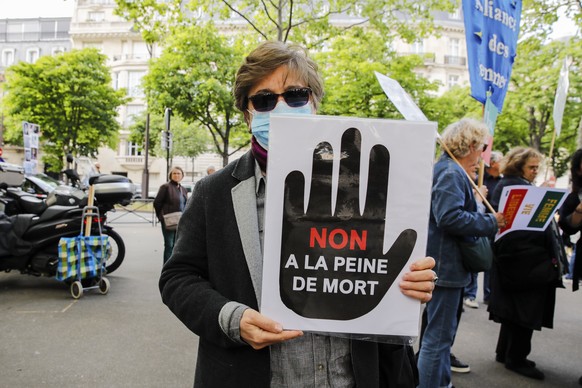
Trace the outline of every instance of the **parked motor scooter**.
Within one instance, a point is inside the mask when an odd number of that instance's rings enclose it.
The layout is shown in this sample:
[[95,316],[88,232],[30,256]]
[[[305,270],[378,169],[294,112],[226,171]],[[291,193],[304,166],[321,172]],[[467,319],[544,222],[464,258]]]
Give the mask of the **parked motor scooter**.
[[[21,195],[15,190],[9,189],[5,183],[0,190],[1,194],[0,202],[8,203],[13,202],[17,203],[14,207],[20,209],[19,214],[9,216],[0,212],[0,270],[8,271],[17,270],[24,274],[40,276],[55,276],[58,260],[58,242],[63,237],[74,237],[80,234],[81,228],[83,208],[87,203],[87,196],[81,191],[72,191],[55,190],[47,196],[45,201],[29,195]],[[115,271],[123,262],[125,255],[125,246],[121,236],[105,223],[107,217],[106,213],[118,203],[126,203],[131,199],[133,187],[127,178],[107,175],[91,177],[89,182],[95,186],[95,205],[99,210],[99,219],[93,218],[91,234],[99,234],[99,223],[102,235],[107,235],[112,246],[112,254],[106,263],[107,274]]]

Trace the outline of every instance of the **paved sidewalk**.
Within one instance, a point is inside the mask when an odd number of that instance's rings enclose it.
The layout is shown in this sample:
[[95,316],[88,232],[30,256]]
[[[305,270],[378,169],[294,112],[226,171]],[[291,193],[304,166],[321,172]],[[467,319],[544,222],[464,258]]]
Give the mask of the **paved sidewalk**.
[[[128,248],[126,258],[119,270],[108,276],[111,282],[111,291],[105,296],[91,289],[77,302],[71,298],[68,288],[53,279],[29,277],[14,273],[0,273],[0,387],[20,388],[37,387],[134,387],[147,388],[192,386],[198,338],[186,329],[161,302],[157,286],[162,260],[163,241],[160,228],[147,223],[114,224],[114,229],[122,235]],[[453,374],[453,382],[456,388],[507,387],[513,388],[532,387],[579,387],[577,381],[582,372],[582,291],[572,293],[570,284],[567,290],[559,290],[554,330],[535,332],[531,357],[546,375],[545,382],[537,382],[508,371],[500,364],[494,361],[494,351],[497,339],[498,325],[488,320],[485,304],[478,309],[465,309],[453,351],[460,359],[470,364],[471,372],[467,374]]]
[[455,355],[471,366],[471,372],[466,374],[453,373],[453,383],[456,388],[473,387],[504,387],[516,388],[539,387],[579,387],[578,380],[582,373],[582,291],[572,292],[570,283],[566,284],[566,289],[558,289],[554,323],[554,329],[544,329],[540,331],[534,331],[530,359],[535,361],[539,369],[543,371],[546,377],[544,381],[538,381],[527,378],[505,369],[504,365],[495,361],[495,349],[500,325],[488,319],[487,306],[482,303],[481,286],[482,276],[480,276],[478,301],[481,303],[479,309],[465,308],[453,349]]
[[49,387],[59,388],[66,387],[192,387],[197,344],[197,337],[190,333],[169,311],[161,302],[157,284],[162,262],[163,239],[160,228],[143,224],[114,225],[114,229],[125,239],[127,255],[120,268],[108,277],[111,283],[110,293],[102,295],[96,290],[87,290],[81,299],[73,301],[67,287],[53,279],[24,276],[17,273],[0,273],[0,387],[14,388]]

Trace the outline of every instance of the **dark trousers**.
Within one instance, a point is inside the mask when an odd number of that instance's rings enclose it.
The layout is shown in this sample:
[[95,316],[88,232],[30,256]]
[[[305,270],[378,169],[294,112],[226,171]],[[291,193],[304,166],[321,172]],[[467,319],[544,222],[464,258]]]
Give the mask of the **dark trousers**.
[[500,329],[496,351],[499,358],[504,359],[506,364],[517,365],[524,362],[531,351],[531,341],[533,333],[533,330],[516,324],[511,322],[502,321]]
[[176,232],[175,230],[168,230],[164,227],[163,223],[161,223],[161,227],[164,240],[164,244],[163,261],[164,264],[170,257],[173,251],[174,244],[175,240]]

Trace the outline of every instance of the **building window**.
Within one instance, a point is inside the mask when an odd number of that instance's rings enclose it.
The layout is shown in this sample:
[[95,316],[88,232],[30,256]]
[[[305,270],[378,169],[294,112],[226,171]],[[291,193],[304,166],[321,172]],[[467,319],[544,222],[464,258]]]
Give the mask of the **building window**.
[[423,40],[419,40],[411,44],[411,52],[415,54],[420,54],[424,53],[424,47]]
[[126,108],[126,116],[124,122],[125,126],[128,127],[132,125],[135,121],[138,116],[145,110],[145,106],[143,105],[127,105]]
[[57,46],[52,48],[51,52],[53,56],[64,53],[66,52],[66,48],[62,46]]
[[144,71],[129,71],[128,74],[128,95],[132,97],[143,97],[144,95],[143,91],[141,87],[141,78],[147,73]]
[[450,38],[449,41],[449,54],[452,56],[460,56],[459,47],[460,49],[460,40],[457,38]]
[[2,52],[2,65],[5,67],[11,66],[14,62],[15,58],[15,49],[4,49]]
[[83,42],[83,48],[94,48],[98,50],[100,52],[102,52],[103,47],[103,43],[101,42]]
[[448,14],[450,19],[460,20],[461,18],[461,9],[460,7],[453,12]]
[[38,59],[40,55],[40,49],[38,48],[28,48],[26,52],[26,62],[31,63],[35,63]]
[[141,156],[142,152],[142,147],[136,143],[131,142],[127,142],[126,156]]
[[114,90],[118,90],[119,88],[119,72],[113,72],[111,73],[112,81],[112,87]]
[[93,12],[89,12],[88,15],[87,21],[97,22],[101,22],[105,20],[105,13],[103,12],[99,12],[91,11]]
[[132,59],[147,59],[149,58],[149,54],[146,43],[144,42],[132,42],[133,47],[132,54]]
[[449,75],[448,78],[448,88],[450,89],[454,87],[459,85],[459,75]]

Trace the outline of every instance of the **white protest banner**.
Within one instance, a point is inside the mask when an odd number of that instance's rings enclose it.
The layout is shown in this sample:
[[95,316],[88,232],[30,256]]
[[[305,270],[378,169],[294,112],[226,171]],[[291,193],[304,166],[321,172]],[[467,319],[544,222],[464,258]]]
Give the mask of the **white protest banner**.
[[374,72],[383,90],[389,99],[406,120],[415,121],[429,121],[410,96],[397,81],[377,72]]
[[568,60],[567,56],[564,60],[563,65],[560,71],[560,75],[558,85],[556,92],[553,110],[553,117],[556,136],[560,135],[562,124],[563,114],[565,107],[568,90],[569,86],[568,65]]
[[261,306],[261,312],[282,324],[284,328],[318,332],[400,336],[418,336],[419,302],[402,294],[398,285],[402,274],[408,271],[411,262],[425,256],[430,202],[436,123],[338,117],[271,115],[265,213],[264,255]]
[[546,187],[539,187],[523,185],[506,186],[502,192],[498,209],[503,213],[506,221],[506,227],[500,230],[494,239],[496,240],[513,231],[519,230],[542,231],[546,229],[553,217],[556,211],[560,208],[566,197],[566,190]]

